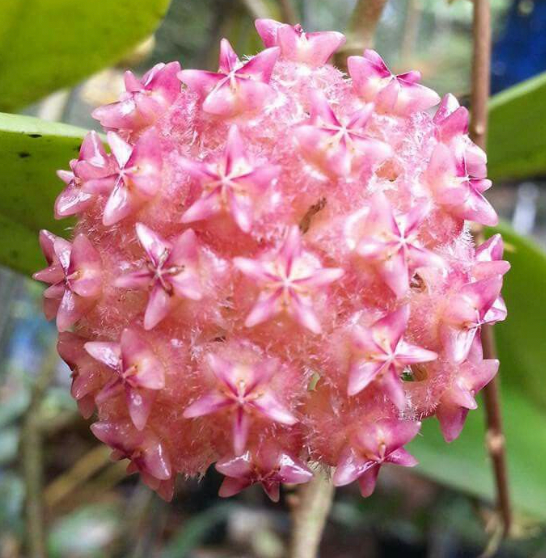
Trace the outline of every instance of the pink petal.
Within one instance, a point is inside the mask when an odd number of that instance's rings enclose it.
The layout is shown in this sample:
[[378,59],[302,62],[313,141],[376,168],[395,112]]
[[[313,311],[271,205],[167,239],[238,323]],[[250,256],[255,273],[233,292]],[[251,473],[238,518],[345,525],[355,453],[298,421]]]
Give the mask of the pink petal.
[[[347,41],[343,34],[331,31],[326,32],[305,33],[305,39],[300,39],[298,46],[296,55],[298,60],[309,64],[316,67],[326,64],[333,54]],[[283,31],[279,31],[279,39],[283,53],[286,57],[283,41]]]
[[375,462],[364,457],[356,453],[351,447],[347,447],[342,453],[336,467],[333,479],[334,486],[338,487],[347,485],[355,481],[369,469],[375,466]]
[[392,366],[382,377],[382,384],[387,396],[401,412],[406,406],[406,398],[403,386],[399,376],[395,368]]
[[292,226],[287,231],[284,241],[280,248],[278,255],[278,260],[284,268],[287,276],[291,275],[292,266],[296,258],[300,256],[302,251],[301,244],[301,233],[298,226]]
[[436,360],[439,356],[435,352],[413,345],[412,345],[402,340],[398,344],[396,350],[396,358],[397,362],[406,365],[408,365]]
[[147,290],[153,278],[152,272],[145,268],[142,270],[138,270],[119,277],[114,280],[114,286],[120,288],[131,290]]
[[410,314],[409,305],[404,305],[395,311],[385,316],[373,324],[373,334],[375,342],[380,346],[384,346],[382,342],[387,342],[392,350],[395,351],[406,329]]
[[418,464],[418,460],[413,456],[409,452],[403,448],[399,448],[390,453],[386,461],[393,464],[405,467],[413,467]]
[[99,392],[95,395],[95,400],[98,405],[102,405],[104,402],[116,397],[121,394],[124,390],[122,381],[119,376],[115,376],[105,384]]
[[265,391],[251,403],[252,407],[256,408],[259,412],[272,420],[279,423],[290,426],[296,424],[298,420],[284,405],[280,403],[274,395],[269,391]]
[[[243,479],[249,478],[252,472],[252,458],[250,452],[247,452],[242,455],[228,458],[224,458],[218,461],[215,466],[216,470],[227,477]],[[252,483],[248,482],[247,487]]]
[[322,328],[319,319],[309,303],[297,294],[292,293],[290,300],[290,304],[289,309],[290,313],[300,325],[308,329],[315,334],[321,334]]
[[138,206],[138,204],[134,194],[130,193],[129,189],[121,181],[113,190],[105,206],[103,216],[103,226],[112,226],[125,218],[134,212]]
[[219,356],[209,352],[206,357],[208,365],[216,377],[223,383],[230,388],[233,393],[238,393],[237,380],[233,364],[227,360]]
[[127,328],[122,333],[120,342],[122,355],[123,371],[128,370],[131,366],[135,366],[137,370],[136,374],[130,377],[128,381],[133,385],[143,388],[155,390],[164,388],[165,382],[163,365],[144,338],[134,330]]
[[242,407],[238,407],[235,411],[233,419],[232,431],[233,445],[233,450],[236,455],[241,455],[245,450],[247,442],[250,425],[250,419]]
[[296,284],[312,288],[319,288],[324,287],[341,278],[344,274],[344,270],[340,268],[319,268],[313,272],[310,276],[302,279],[298,279],[293,282]]
[[262,51],[249,60],[238,72],[245,75],[251,76],[259,81],[266,83],[269,83],[274,66],[280,54],[280,49],[277,47],[271,47]]
[[237,257],[232,260],[233,261],[234,266],[245,275],[253,279],[262,283],[267,283],[276,279],[268,270],[263,262],[247,258]]
[[263,42],[265,47],[269,48],[272,47],[277,46],[278,42],[277,37],[278,30],[285,24],[276,21],[272,19],[264,19],[255,19],[255,26],[258,33]]
[[227,498],[235,495],[247,488],[253,483],[247,479],[242,479],[226,477],[223,481],[218,493],[221,498]]
[[144,448],[144,456],[141,470],[160,480],[166,480],[170,478],[172,474],[170,460],[162,444],[153,437],[146,444]]
[[89,299],[83,298],[75,294],[71,291],[67,289],[64,294],[60,305],[57,312],[57,318],[56,322],[58,331],[60,332],[65,331],[71,327],[91,309],[96,302],[94,299]]
[[222,79],[226,79],[224,75],[212,72],[199,70],[183,70],[178,73],[178,77],[190,90],[202,95],[204,95],[211,91]]
[[87,342],[84,346],[85,350],[96,360],[105,364],[116,371],[119,367],[121,355],[121,349],[119,343],[105,342]]
[[295,459],[290,455],[286,453],[282,453],[278,460],[279,471],[277,476],[281,482],[292,484],[302,484],[310,481],[313,476],[312,472],[300,461]]
[[120,168],[124,168],[130,158],[133,151],[133,147],[114,132],[107,132],[107,140],[113,154]]
[[219,189],[216,189],[194,203],[186,210],[182,217],[181,222],[184,223],[191,223],[196,221],[208,219],[221,212],[223,208]]
[[282,295],[282,290],[278,289],[269,295],[265,294],[260,295],[257,302],[252,309],[245,321],[245,327],[252,327],[267,321],[277,315],[280,311],[278,304],[279,299]]
[[364,389],[382,373],[385,369],[385,363],[380,361],[358,361],[352,365],[349,372],[348,391],[348,396],[353,396],[359,393]]
[[170,243],[165,241],[164,239],[147,226],[141,223],[137,223],[135,227],[138,238],[148,257],[153,264],[157,267],[164,259],[166,255],[171,251],[172,247]]
[[219,392],[211,392],[201,397],[187,407],[184,411],[183,416],[188,419],[199,417],[215,413],[232,405],[233,401],[221,393]]
[[70,280],[70,288],[78,295],[84,297],[98,297],[102,289],[102,263],[100,254],[85,235],[79,234],[73,242],[70,258],[69,274],[77,274],[76,278]]
[[380,470],[380,466],[376,464],[363,473],[359,478],[358,481],[359,486],[362,497],[369,497],[374,492],[377,480],[378,475]]
[[469,410],[452,404],[440,404],[436,410],[436,416],[439,421],[442,434],[446,442],[451,442],[459,436],[462,430]]
[[143,430],[146,425],[152,406],[154,397],[153,393],[133,388],[128,388],[126,391],[126,396],[127,404],[130,416],[133,423],[138,430]]

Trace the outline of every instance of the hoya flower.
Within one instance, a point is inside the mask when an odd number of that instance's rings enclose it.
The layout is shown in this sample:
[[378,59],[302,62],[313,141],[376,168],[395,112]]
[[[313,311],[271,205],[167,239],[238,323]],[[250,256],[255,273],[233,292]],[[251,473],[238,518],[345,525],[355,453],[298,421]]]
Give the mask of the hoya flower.
[[190,206],[182,216],[182,222],[189,223],[210,218],[223,212],[229,213],[235,222],[242,231],[248,233],[251,229],[255,213],[255,207],[278,176],[280,169],[275,165],[250,163],[246,156],[243,140],[237,126],[232,126],[229,131],[223,156],[218,162],[212,164],[184,159],[180,161],[185,171],[199,182],[203,190],[203,196]]
[[431,189],[435,200],[446,212],[462,219],[468,219],[484,225],[495,226],[498,222],[498,216],[493,208],[483,195],[486,190],[490,188],[492,184],[490,180],[486,179],[483,173],[473,174],[468,164],[466,157],[450,150],[446,145],[439,143],[434,150],[426,174],[426,179]]
[[487,200],[487,156],[468,136],[468,111],[451,95],[441,97],[421,84],[418,71],[394,76],[374,50],[348,59],[349,77],[328,62],[345,39],[339,32],[306,33],[301,27],[260,19],[255,25],[266,49],[250,57],[238,57],[227,40],[221,40],[218,72],[181,68],[178,62],[157,65],[141,78],[127,72],[121,99],[93,112],[106,131],[109,146],[105,150],[98,134],[89,133],[69,170],[58,173],[66,184],[55,205],[55,217],[76,216],[71,241],[43,231],[39,237],[48,266],[34,276],[49,285],[44,294],[45,316],[58,319],[59,352],[72,371],[72,393],[84,417],[92,417],[94,434],[163,498],[172,499],[176,475],[200,477],[213,466],[225,477],[219,494],[229,497],[256,483],[277,501],[281,483],[308,483],[314,472],[328,467],[337,486],[358,482],[364,496],[371,495],[383,464],[414,465],[416,460],[403,448],[419,432],[420,420],[436,416],[446,441],[456,438],[478,394],[497,372],[498,362],[482,358],[481,329],[507,317],[501,289],[509,264],[503,260],[503,240],[498,234],[477,247],[468,234],[470,220],[492,226],[498,216]]
[[236,494],[255,483],[260,483],[264,491],[272,501],[277,502],[280,496],[280,483],[300,484],[307,482],[312,478],[313,474],[300,460],[296,459],[288,453],[273,447],[267,447],[257,454],[249,451],[240,456],[223,458],[216,463],[216,469],[226,477],[221,486],[219,493],[220,497],[228,497]]
[[101,441],[113,449],[111,458],[116,461],[126,459],[130,461],[126,471],[130,474],[139,472],[143,481],[151,488],[155,490],[166,500],[171,500],[174,489],[174,479],[172,475],[172,468],[170,459],[162,443],[151,430],[140,431],[135,429],[130,423],[113,423],[105,421],[94,423],[91,427],[94,435]]
[[34,274],[33,278],[51,285],[44,293],[44,311],[48,320],[56,317],[57,328],[61,332],[68,329],[88,312],[96,303],[102,289],[102,266],[100,254],[83,233],[78,235],[72,244],[62,238],[58,237],[47,231],[43,230],[40,234],[40,244],[49,266],[45,269]]
[[366,163],[370,166],[380,163],[391,155],[391,149],[389,145],[370,136],[365,133],[366,125],[374,109],[373,104],[368,104],[351,114],[342,122],[337,118],[325,97],[320,93],[316,92],[311,94],[311,112],[310,123],[296,128],[296,139],[305,157],[333,176],[349,176],[354,168]]
[[113,225],[139,210],[142,206],[156,195],[161,185],[161,169],[162,161],[160,147],[156,135],[151,131],[144,135],[132,146],[114,132],[109,132],[107,136],[111,150],[117,164],[112,173],[108,176],[87,181],[84,185],[83,190],[92,194],[109,196],[103,212],[103,225],[108,226]]
[[418,238],[420,228],[429,211],[426,201],[420,200],[406,213],[397,215],[393,207],[385,195],[377,194],[370,201],[370,205],[359,211],[346,221],[346,239],[350,248],[354,250],[358,258],[370,264],[377,272],[385,283],[397,297],[402,297],[407,293],[413,271],[421,267],[433,266],[440,267],[444,264],[439,255],[423,247]]
[[479,358],[477,362],[467,361],[461,366],[452,384],[444,393],[436,410],[436,415],[440,423],[442,434],[447,442],[451,442],[459,436],[469,411],[477,408],[477,403],[474,396],[489,383],[497,373],[499,366],[499,361],[494,359],[480,360]]
[[378,320],[369,328],[355,328],[352,335],[352,343],[353,355],[349,373],[348,390],[349,395],[356,395],[368,386],[373,381],[380,380],[386,393],[393,403],[400,409],[404,408],[406,400],[400,377],[404,368],[411,365],[435,360],[438,355],[434,352],[411,344],[402,339],[406,330],[410,312],[406,305]]
[[66,184],[66,188],[58,196],[55,203],[55,215],[56,219],[78,214],[92,206],[96,196],[84,190],[84,184],[91,180],[104,178],[113,172],[113,164],[106,152],[100,138],[96,132],[92,131],[86,135],[81,146],[78,159],[70,161],[70,171],[59,170],[57,174]]
[[232,436],[233,440],[233,448],[236,455],[240,455],[245,449],[251,420],[253,415],[258,415],[272,421],[289,426],[298,422],[296,418],[277,398],[274,392],[266,385],[278,369],[278,362],[270,361],[260,362],[252,366],[230,362],[215,354],[207,354],[207,362],[218,382],[217,387],[194,402],[184,411],[184,417],[189,418],[199,417],[213,413],[229,411],[233,416]]
[[301,237],[298,227],[294,226],[289,230],[281,247],[272,257],[267,257],[262,260],[254,260],[247,258],[235,258],[234,263],[237,268],[260,285],[260,294],[257,302],[246,319],[245,324],[249,328],[269,320],[282,313],[286,313],[294,319],[302,326],[317,334],[321,332],[321,325],[312,308],[312,297],[314,292],[339,279],[344,273],[342,269],[336,268],[324,268],[309,262],[302,252]]
[[130,289],[149,290],[150,294],[144,317],[144,329],[152,329],[169,314],[176,305],[183,299],[200,300],[202,296],[198,271],[199,258],[197,240],[194,232],[190,228],[171,241],[166,240],[141,223],[137,223],[136,230],[139,240],[146,253],[148,260],[144,268],[126,274],[116,279],[115,284],[118,288]]
[[160,390],[165,386],[164,367],[144,338],[132,329],[124,329],[119,343],[105,342],[87,342],[84,349],[96,360],[104,364],[115,372],[113,376],[96,396],[97,403],[103,402],[122,393],[124,393],[131,420],[138,430],[142,430],[145,426],[152,408],[155,391]]
[[299,24],[294,26],[281,23],[271,19],[258,19],[255,23],[256,28],[264,44],[267,48],[280,46],[280,57],[287,60],[306,63],[314,67],[320,67],[327,63],[334,52],[346,42],[344,35],[333,31],[323,32],[305,33]]
[[421,428],[421,422],[404,421],[395,419],[383,419],[371,424],[366,424],[357,430],[342,453],[334,474],[333,481],[335,486],[343,486],[357,480],[363,497],[373,494],[380,469],[384,464],[389,463],[406,467],[414,467],[418,461],[402,447],[415,437]]
[[455,363],[461,363],[467,358],[473,345],[479,342],[479,334],[483,325],[488,324],[493,324],[504,319],[506,315],[505,309],[495,307],[502,285],[502,277],[497,274],[491,277],[463,285],[446,303],[441,330],[441,335],[447,356]]
[[158,63],[139,80],[130,70],[126,72],[124,78],[126,91],[122,95],[119,101],[95,109],[92,114],[105,128],[114,130],[136,132],[151,125],[174,103],[180,92],[180,83],[177,76],[181,69],[179,62],[172,62],[168,64]]
[[245,63],[242,63],[228,41],[224,38],[221,42],[218,73],[198,70],[183,70],[178,74],[181,81],[191,89],[204,97],[203,111],[220,116],[232,116],[240,112],[255,111],[262,108],[266,100],[271,96],[272,92],[269,83],[273,69],[279,55],[279,47],[269,48],[261,52]]
[[350,56],[347,61],[349,73],[356,93],[367,102],[374,102],[379,110],[404,116],[418,111],[424,111],[438,104],[440,98],[436,92],[419,84],[421,76],[419,72],[413,71],[397,75],[393,75],[377,52],[367,49],[362,56]]

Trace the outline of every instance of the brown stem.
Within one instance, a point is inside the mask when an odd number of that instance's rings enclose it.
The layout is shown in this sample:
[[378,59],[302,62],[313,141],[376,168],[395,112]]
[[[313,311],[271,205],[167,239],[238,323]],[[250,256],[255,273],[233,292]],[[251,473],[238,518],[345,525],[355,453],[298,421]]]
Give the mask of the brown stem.
[[293,526],[289,558],[316,558],[325,524],[332,504],[334,493],[334,487],[328,475],[323,470],[317,469],[314,477],[310,482],[299,487],[293,509]]
[[[470,136],[475,143],[484,149],[486,145],[488,114],[488,101],[490,90],[491,28],[491,13],[489,0],[474,0],[473,13],[473,50],[471,106],[472,112],[470,127]],[[509,532],[512,519],[505,445],[500,406],[500,398],[499,381],[497,377],[487,385],[483,392],[486,411],[486,420],[487,426],[486,441],[487,449],[493,464],[496,484],[497,498],[497,508],[503,523],[503,531],[506,536]],[[493,331],[490,326],[484,326],[482,332],[483,354],[486,359],[496,359],[496,350]],[[481,226],[475,234],[477,242],[483,242],[484,236]]]
[[347,41],[343,48],[337,52],[335,60],[337,66],[341,69],[346,69],[346,57],[354,55],[361,55],[365,48],[369,48],[373,47],[376,28],[381,16],[387,0],[358,0],[350,20],[346,33]]
[[43,368],[38,376],[32,389],[31,400],[23,421],[21,440],[22,469],[25,482],[26,496],[25,502],[26,532],[25,542],[27,549],[27,557],[32,558],[46,558],[43,494],[43,465],[41,405],[46,391],[54,376],[58,358],[54,344],[51,352],[48,356]]
[[281,14],[282,20],[284,23],[288,23],[294,25],[298,23],[298,16],[294,5],[292,0],[278,0],[278,2]]

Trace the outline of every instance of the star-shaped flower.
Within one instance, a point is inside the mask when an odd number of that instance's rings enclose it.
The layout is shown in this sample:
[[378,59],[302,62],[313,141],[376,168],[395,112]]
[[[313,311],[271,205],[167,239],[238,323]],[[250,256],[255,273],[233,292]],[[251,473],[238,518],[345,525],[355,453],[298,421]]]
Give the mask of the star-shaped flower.
[[455,363],[460,363],[466,359],[475,343],[480,343],[480,335],[481,327],[485,324],[493,324],[506,318],[506,309],[495,306],[502,287],[502,276],[494,275],[484,279],[463,285],[455,294],[449,297],[444,312],[440,332],[443,345],[449,359]]
[[341,277],[345,272],[339,268],[322,268],[317,261],[308,257],[302,250],[300,231],[296,225],[289,229],[281,248],[272,255],[256,260],[238,257],[234,259],[234,264],[240,271],[259,284],[261,291],[257,302],[251,311],[245,322],[246,327],[252,327],[283,313],[289,315],[304,327],[317,334],[321,332],[321,325],[312,307],[313,294]]
[[333,477],[334,486],[344,486],[358,479],[362,496],[368,498],[374,491],[378,475],[383,464],[390,463],[406,467],[414,467],[418,461],[402,447],[412,440],[417,434],[421,426],[420,422],[407,421],[395,419],[382,419],[372,424],[367,424],[356,432],[342,454]]
[[146,290],[150,291],[148,302],[144,318],[144,328],[148,330],[152,329],[168,315],[182,299],[201,300],[202,294],[198,270],[199,255],[196,236],[193,230],[189,229],[169,241],[164,239],[145,225],[137,223],[136,230],[139,240],[146,253],[148,260],[145,267],[117,278],[114,282],[115,287],[127,289]]
[[180,159],[181,167],[199,182],[203,190],[203,196],[187,209],[182,218],[182,223],[190,223],[200,220],[206,219],[224,212],[229,213],[235,222],[242,231],[248,233],[251,229],[255,212],[255,207],[263,197],[267,189],[278,177],[280,170],[279,166],[266,163],[256,164],[250,162],[245,154],[245,150],[243,140],[237,126],[232,126],[229,131],[225,149],[221,158],[213,163],[208,163],[186,159]]
[[103,225],[108,226],[113,225],[140,209],[144,204],[154,198],[161,186],[161,177],[162,159],[160,142],[155,132],[150,130],[146,132],[139,138],[133,147],[114,132],[108,132],[107,137],[113,156],[117,164],[113,172],[108,176],[85,182],[83,186],[84,191],[89,193],[109,196],[104,209],[103,218]]
[[95,363],[87,353],[84,348],[87,339],[70,332],[67,331],[59,333],[58,339],[57,349],[60,356],[72,371],[72,378],[71,395],[77,402],[80,412],[85,419],[90,418],[95,409],[95,395],[102,387],[102,380],[101,375],[97,373]]
[[168,64],[161,63],[157,64],[143,76],[141,80],[137,79],[131,71],[126,72],[124,78],[126,91],[122,94],[119,101],[105,105],[94,110],[92,116],[100,122],[106,129],[134,132],[139,131],[153,124],[174,103],[180,92],[180,83],[177,76],[181,69],[179,62],[172,62]]
[[351,340],[353,355],[349,371],[348,392],[350,396],[356,395],[375,381],[380,381],[388,396],[398,409],[402,410],[406,404],[406,399],[400,376],[404,368],[411,365],[435,360],[438,356],[435,352],[410,344],[403,339],[410,313],[409,306],[405,305],[375,322],[370,328],[357,327],[353,332]]
[[477,280],[486,278],[495,275],[503,275],[509,271],[510,267],[510,263],[502,259],[504,250],[503,240],[501,234],[495,234],[475,249],[475,263],[472,269],[472,277]]
[[257,451],[248,451],[240,456],[223,458],[216,463],[216,469],[226,477],[220,488],[219,493],[220,497],[230,497],[240,492],[255,483],[260,483],[264,491],[273,502],[279,502],[281,483],[300,484],[308,482],[313,476],[312,472],[306,467],[304,463],[294,457],[289,453],[275,447],[267,446]]
[[370,201],[369,206],[355,213],[347,220],[344,233],[348,244],[358,257],[370,264],[398,298],[403,297],[409,290],[411,276],[416,268],[434,266],[439,267],[443,266],[442,258],[422,246],[418,239],[420,227],[427,215],[429,208],[427,202],[419,202],[405,214],[396,214],[392,205],[384,194],[378,192]]
[[57,198],[55,204],[55,218],[59,219],[80,213],[90,207],[94,202],[95,196],[85,191],[83,186],[87,181],[104,178],[113,172],[113,162],[104,149],[101,139],[96,132],[92,131],[85,136],[81,146],[78,159],[70,160],[70,171],[61,170],[56,173],[67,185]]
[[436,92],[419,84],[421,76],[419,72],[413,71],[397,75],[393,75],[377,52],[370,50],[365,50],[363,56],[350,56],[347,61],[349,73],[356,93],[366,102],[374,102],[378,110],[387,113],[392,113],[402,116],[406,116],[414,112],[424,111],[439,103],[440,98]]
[[493,208],[482,194],[492,186],[491,181],[485,178],[486,174],[486,168],[485,163],[479,161],[479,157],[474,157],[471,165],[465,153],[455,153],[443,143],[439,143],[434,149],[427,169],[425,173],[425,179],[429,186],[436,202],[448,213],[461,219],[471,220],[484,225],[493,226],[498,223],[498,216]]
[[130,329],[124,329],[119,343],[107,342],[87,342],[84,349],[96,360],[104,364],[116,372],[113,377],[96,396],[97,405],[124,391],[130,416],[133,423],[138,430],[142,430],[145,426],[154,400],[154,392],[163,388],[165,384],[164,367],[148,343],[140,334]]
[[88,312],[96,303],[102,291],[102,265],[100,255],[85,235],[79,234],[72,243],[43,229],[40,233],[40,244],[48,264],[47,268],[34,274],[34,279],[50,284],[49,288],[44,291],[44,312],[47,319],[51,320],[56,316],[57,329],[61,332],[67,330]]
[[112,448],[111,458],[116,461],[129,458],[130,462],[126,470],[129,474],[139,472],[144,483],[154,490],[166,501],[171,501],[174,490],[174,476],[169,457],[163,445],[157,436],[149,429],[142,431],[136,430],[131,423],[125,423],[103,421],[94,423],[91,427],[92,432],[98,439]]
[[447,94],[443,98],[432,121],[436,126],[436,136],[439,141],[449,146],[451,150],[455,152],[458,158],[464,158],[468,173],[473,176],[486,176],[486,171],[487,157],[484,151],[469,139],[468,135],[469,117],[469,113],[467,109],[461,106],[456,98],[452,94]]
[[452,384],[444,393],[436,410],[436,415],[440,423],[441,430],[446,442],[451,442],[459,436],[469,411],[478,408],[474,397],[480,391],[493,379],[499,369],[499,360],[489,359],[475,362],[468,361],[458,366]]
[[323,32],[305,33],[299,24],[293,26],[281,23],[271,19],[258,19],[255,23],[256,28],[266,48],[280,46],[280,57],[287,60],[305,63],[313,67],[317,67],[326,64],[334,52],[347,41],[342,33],[329,31]]
[[273,92],[269,84],[273,68],[279,56],[280,49],[276,47],[266,49],[244,63],[240,61],[227,39],[222,39],[220,48],[219,67],[218,73],[198,70],[182,70],[178,75],[179,79],[191,90],[204,97],[203,110],[208,113],[224,117],[228,117],[247,112],[254,112],[260,109]]
[[252,365],[235,363],[210,353],[206,356],[208,364],[218,383],[214,389],[198,399],[184,411],[184,418],[191,418],[198,417],[221,411],[227,411],[233,415],[232,435],[233,439],[233,448],[236,455],[242,454],[246,447],[251,420],[253,415],[258,415],[275,422],[285,425],[293,425],[298,421],[285,405],[280,402],[268,384],[273,375],[278,371],[279,363],[273,360],[265,361]]
[[365,163],[372,165],[379,164],[391,155],[392,151],[389,145],[366,134],[365,129],[374,108],[373,104],[368,104],[340,121],[333,111],[323,94],[314,91],[311,95],[311,106],[310,123],[297,127],[295,131],[295,137],[304,156],[313,163],[327,173],[336,176],[347,176]]

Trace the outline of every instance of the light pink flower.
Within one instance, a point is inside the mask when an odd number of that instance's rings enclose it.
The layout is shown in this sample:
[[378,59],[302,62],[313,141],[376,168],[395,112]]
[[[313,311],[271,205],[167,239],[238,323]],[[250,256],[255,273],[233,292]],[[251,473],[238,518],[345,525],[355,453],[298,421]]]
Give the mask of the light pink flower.
[[491,359],[474,362],[469,360],[460,365],[450,387],[444,392],[436,409],[436,415],[440,423],[441,430],[445,440],[450,442],[457,438],[461,432],[469,411],[478,408],[474,397],[480,391],[495,377],[499,367],[499,361]]
[[72,243],[43,229],[40,233],[40,244],[48,264],[47,268],[34,274],[34,279],[50,284],[49,288],[44,291],[44,312],[47,319],[51,320],[56,316],[57,329],[61,332],[67,330],[88,312],[96,303],[102,291],[102,267],[101,258],[98,252],[84,234],[79,234]]
[[308,64],[313,67],[318,67],[326,64],[336,50],[346,42],[345,36],[338,32],[329,31],[323,32],[305,33],[299,24],[293,26],[281,23],[271,19],[257,19],[254,24],[266,48],[280,46],[280,58]]
[[312,472],[299,460],[281,449],[266,445],[260,452],[247,451],[241,456],[223,458],[216,463],[216,469],[226,477],[221,486],[218,494],[222,497],[230,497],[240,492],[255,483],[260,483],[264,491],[272,501],[278,502],[280,495],[280,483],[299,484],[308,482],[313,476]]
[[397,214],[386,196],[380,192],[374,196],[367,207],[347,219],[345,229],[347,243],[357,256],[373,267],[389,288],[398,297],[403,297],[408,291],[412,274],[417,268],[430,266],[443,267],[442,258],[430,250],[424,248],[418,239],[420,226],[426,218],[429,211],[429,205],[424,201],[418,201],[407,213]]
[[56,173],[67,185],[57,198],[55,204],[55,218],[57,219],[81,213],[93,205],[95,196],[85,191],[83,187],[87,181],[103,178],[110,175],[113,171],[114,164],[111,157],[107,155],[101,140],[96,132],[92,131],[85,136],[80,149],[79,157],[70,161],[71,171],[60,170]]
[[298,421],[285,405],[280,402],[272,389],[267,386],[269,382],[278,369],[279,363],[273,360],[263,361],[253,365],[240,364],[228,361],[217,355],[209,353],[206,360],[218,383],[214,389],[192,403],[184,412],[184,417],[193,418],[228,410],[233,416],[232,434],[234,451],[236,455],[242,454],[246,447],[249,430],[253,415],[258,415],[272,421],[289,426],[293,425]]
[[495,306],[502,287],[502,276],[494,275],[484,279],[463,285],[458,291],[448,298],[443,315],[440,334],[445,351],[449,359],[455,363],[460,363],[467,358],[474,343],[480,345],[480,335],[481,327],[485,324],[493,324],[506,318],[506,307]]
[[205,112],[225,117],[232,116],[245,112],[253,112],[261,108],[272,93],[269,83],[274,66],[279,56],[280,49],[276,47],[266,49],[244,63],[240,61],[227,39],[222,39],[221,43],[218,73],[199,70],[182,70],[178,75],[179,79],[191,90],[197,93],[204,98],[202,107]]
[[243,140],[237,126],[232,126],[229,131],[223,156],[217,161],[213,163],[208,163],[181,158],[180,163],[185,171],[199,182],[203,190],[203,196],[190,206],[182,217],[182,223],[189,223],[210,218],[223,212],[229,213],[235,222],[242,231],[247,233],[251,230],[255,214],[255,207],[278,176],[280,170],[278,166],[265,163],[259,164],[251,163],[246,156]]
[[156,435],[150,429],[137,431],[131,423],[101,421],[94,423],[91,427],[93,434],[101,441],[113,449],[111,458],[116,461],[129,458],[130,462],[126,470],[129,474],[139,472],[144,483],[157,492],[164,499],[168,501],[172,499],[174,488],[174,477],[169,457],[163,445]]
[[113,130],[126,130],[132,132],[139,131],[153,124],[174,102],[180,92],[180,83],[177,76],[181,69],[179,62],[172,62],[168,64],[158,63],[139,80],[130,70],[126,72],[124,78],[126,91],[122,94],[119,101],[102,106],[93,111],[92,116],[100,122],[105,128]]
[[381,163],[393,153],[389,145],[366,134],[365,129],[368,121],[374,109],[374,105],[370,103],[341,120],[336,116],[323,94],[319,92],[313,92],[311,98],[311,111],[309,123],[296,128],[295,135],[298,144],[304,156],[328,174],[346,177],[364,164],[371,166]]
[[322,268],[316,261],[314,264],[307,259],[302,251],[301,234],[296,225],[289,229],[282,245],[274,254],[261,259],[235,258],[233,263],[241,272],[258,283],[261,291],[257,302],[246,319],[245,326],[252,327],[283,313],[289,315],[304,327],[317,334],[321,332],[321,325],[313,309],[313,294],[341,277],[344,272],[339,268]]
[[455,152],[443,143],[438,143],[433,152],[427,169],[425,173],[425,179],[429,186],[436,202],[448,213],[458,218],[471,220],[484,225],[493,226],[498,223],[498,217],[495,211],[483,195],[483,192],[491,187],[491,181],[485,178],[485,164],[480,163],[478,157],[470,166],[466,155]]
[[119,343],[107,342],[87,342],[84,349],[95,359],[116,372],[113,377],[96,396],[97,405],[124,392],[127,405],[131,419],[138,430],[142,430],[145,426],[152,407],[155,391],[160,390],[165,386],[164,367],[148,343],[140,334],[130,329],[124,329]]
[[145,267],[122,276],[113,281],[116,287],[127,289],[146,290],[150,291],[148,302],[144,318],[144,328],[148,330],[152,329],[168,315],[182,299],[200,300],[202,296],[198,269],[199,257],[197,239],[193,230],[189,229],[168,241],[141,223],[137,223],[136,230],[139,240],[146,253],[148,260]]
[[350,56],[347,61],[349,73],[352,80],[355,92],[366,102],[374,102],[378,110],[383,112],[406,116],[414,112],[427,110],[440,102],[440,96],[432,90],[419,84],[421,76],[419,72],[413,71],[397,75],[393,75],[377,52],[370,50],[365,50],[363,56]]
[[410,313],[409,306],[406,305],[378,320],[370,328],[356,327],[352,334],[351,343],[353,354],[349,371],[348,394],[352,396],[357,394],[374,382],[379,380],[386,393],[393,403],[401,410],[406,406],[406,399],[400,376],[404,368],[414,364],[433,361],[438,357],[435,352],[410,344],[403,339]]
[[477,280],[484,279],[494,275],[504,275],[510,270],[510,263],[502,259],[504,250],[504,244],[500,234],[495,234],[475,249],[475,262],[472,269],[472,276]]
[[417,434],[421,426],[420,422],[407,421],[395,419],[383,419],[373,423],[369,423],[358,429],[341,455],[333,477],[334,486],[343,486],[357,480],[363,497],[369,497],[374,491],[378,475],[382,465],[389,463],[406,467],[414,467],[418,461],[402,447],[412,440]]
[[108,132],[107,138],[117,165],[113,172],[108,176],[87,181],[83,186],[84,191],[92,194],[109,196],[104,209],[103,218],[103,226],[111,226],[137,211],[147,202],[154,198],[161,187],[162,181],[161,177],[162,159],[160,142],[156,132],[152,130],[146,132],[139,138],[133,147],[114,132]]

